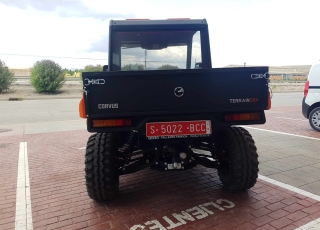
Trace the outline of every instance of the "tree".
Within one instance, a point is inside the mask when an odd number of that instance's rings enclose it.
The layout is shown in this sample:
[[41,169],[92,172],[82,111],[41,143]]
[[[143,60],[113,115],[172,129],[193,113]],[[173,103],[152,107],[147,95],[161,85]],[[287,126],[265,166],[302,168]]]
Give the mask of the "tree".
[[82,78],[82,72],[99,72],[103,71],[103,66],[99,64],[97,65],[87,65],[83,68],[85,69],[76,69],[75,72],[77,76],[78,77]]
[[15,81],[14,74],[11,72],[10,72],[8,68],[2,60],[0,60],[0,93],[3,92],[8,91],[14,82]]
[[64,75],[72,75],[70,76],[74,75],[75,70],[74,72],[73,70],[64,68],[62,71],[63,71]]
[[161,66],[157,69],[160,70],[170,70],[179,69],[179,67],[174,65],[168,64],[166,64]]
[[101,72],[103,70],[103,66],[99,64],[97,65],[88,65],[84,67],[83,72]]
[[123,71],[127,71],[140,70],[144,70],[144,65],[140,64],[136,64],[138,63],[134,64],[127,64],[123,66],[122,66],[121,70]]
[[33,66],[31,70],[31,83],[35,88],[37,92],[46,92],[55,93],[62,87],[65,82],[65,77],[63,73],[63,71],[60,65],[51,60],[40,60],[42,61],[37,61]]

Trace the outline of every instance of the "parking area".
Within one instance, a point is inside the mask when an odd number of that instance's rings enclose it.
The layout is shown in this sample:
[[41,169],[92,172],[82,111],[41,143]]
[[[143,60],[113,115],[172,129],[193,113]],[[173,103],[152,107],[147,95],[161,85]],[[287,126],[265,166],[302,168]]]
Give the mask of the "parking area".
[[160,172],[148,169],[120,177],[120,195],[116,200],[106,203],[96,203],[87,196],[84,177],[84,154],[86,141],[90,135],[86,130],[61,131],[57,128],[50,132],[42,132],[40,123],[37,132],[26,131],[28,127],[24,125],[0,125],[0,156],[1,160],[0,171],[0,208],[1,212],[0,229],[129,229],[133,230],[150,229],[313,229],[320,228],[320,154],[320,133],[312,130],[306,119],[301,116],[301,106],[283,106],[267,111],[267,123],[263,125],[247,127],[257,144],[260,164],[260,177],[256,185],[250,190],[240,193],[232,193],[223,189],[215,169],[210,169],[199,166],[188,171]]

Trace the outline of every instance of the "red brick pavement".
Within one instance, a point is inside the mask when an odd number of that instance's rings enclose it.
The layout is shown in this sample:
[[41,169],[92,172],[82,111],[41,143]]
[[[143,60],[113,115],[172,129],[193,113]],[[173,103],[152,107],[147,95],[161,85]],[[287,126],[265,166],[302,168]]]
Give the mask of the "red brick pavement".
[[5,127],[0,127],[0,192],[0,230],[12,229],[14,228],[16,203],[16,195],[17,175],[18,167],[19,147],[19,143],[23,141],[22,126],[14,126],[13,130]]
[[[222,187],[215,170],[198,167],[188,171],[164,172],[153,171],[148,169],[137,173],[120,177],[120,197],[110,203],[96,203],[88,197],[85,189],[84,172],[84,149],[78,149],[85,146],[89,134],[85,131],[75,131],[28,135],[23,136],[23,125],[15,125],[11,132],[0,132],[0,229],[14,229],[16,185],[18,162],[19,142],[27,141],[29,161],[32,205],[34,229],[129,229],[134,226],[145,226],[145,229],[158,229],[154,226],[163,226],[167,229],[197,229],[294,229],[320,217],[320,202],[259,180],[253,189],[243,193],[232,193],[225,191]],[[274,108],[267,112],[267,124],[254,127],[320,138],[320,134],[312,129],[307,120],[301,115],[301,106]],[[223,206],[228,206],[227,200],[232,202],[236,205],[230,209]],[[180,219],[183,214],[185,219]],[[284,119],[291,118],[299,120]]]
[[[145,226],[145,229],[159,229],[155,226],[162,226],[166,228],[187,229],[294,229],[320,217],[320,202],[311,199],[260,180],[252,190],[241,193],[231,193],[223,189],[214,169],[209,169],[199,166],[189,171],[163,172],[152,171],[148,169],[137,173],[120,177],[120,196],[115,200],[108,203],[97,203],[91,200],[86,194],[84,177],[84,150],[78,149],[84,147],[89,134],[85,131],[64,132],[32,135],[27,135],[31,190],[34,229],[128,229],[132,227]],[[235,203],[233,208],[228,201]],[[185,219],[180,219],[183,214]]]
[[312,129],[307,119],[302,115],[302,111],[301,106],[288,106],[284,107],[273,107],[270,111],[266,111],[266,116],[267,120],[266,124],[262,125],[253,125],[252,127],[271,130],[281,132],[317,138],[320,138],[320,133]]

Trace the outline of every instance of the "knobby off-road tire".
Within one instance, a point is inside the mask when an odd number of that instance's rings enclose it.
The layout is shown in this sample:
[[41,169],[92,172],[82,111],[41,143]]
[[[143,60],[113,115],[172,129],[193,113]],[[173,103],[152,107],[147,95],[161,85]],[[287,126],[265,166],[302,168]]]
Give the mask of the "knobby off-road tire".
[[119,176],[117,171],[116,158],[117,151],[116,140],[114,134],[110,133],[98,133],[91,136],[88,140],[86,149],[85,162],[85,175],[87,191],[89,196],[93,199],[97,201],[103,201],[110,200],[116,197],[118,193],[119,189]]
[[248,131],[243,128],[235,127],[224,127],[218,137],[217,147],[224,150],[221,154],[223,156],[219,159],[223,159],[221,163],[222,168],[218,169],[218,174],[223,185],[227,189],[233,191],[243,191],[252,187],[255,185],[258,174],[259,169],[258,168],[258,158],[257,149],[255,145],[254,141]]

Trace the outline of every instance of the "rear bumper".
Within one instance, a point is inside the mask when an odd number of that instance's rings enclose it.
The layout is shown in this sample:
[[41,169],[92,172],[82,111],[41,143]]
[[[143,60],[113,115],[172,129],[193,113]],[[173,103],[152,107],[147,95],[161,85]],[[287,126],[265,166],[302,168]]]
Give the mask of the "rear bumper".
[[[153,122],[181,121],[204,120],[211,120],[212,128],[215,129],[216,127],[225,126],[244,125],[263,124],[267,121],[263,110],[261,111],[254,111],[242,112],[245,113],[249,113],[260,112],[262,116],[261,115],[261,120],[245,121],[225,122],[225,113],[220,113],[198,114],[185,114],[177,115],[155,116],[145,116],[129,117],[125,117],[132,119],[132,126],[128,127],[101,127],[97,128],[93,127],[92,118],[87,119],[87,130],[92,133],[96,132],[100,133],[107,132],[119,132],[136,130],[143,134],[145,133],[146,127],[146,123]],[[99,119],[104,119],[103,117]]]
[[306,105],[305,99],[307,98],[303,98],[302,103],[302,113],[305,118],[308,118],[308,111],[310,107],[307,103]]

